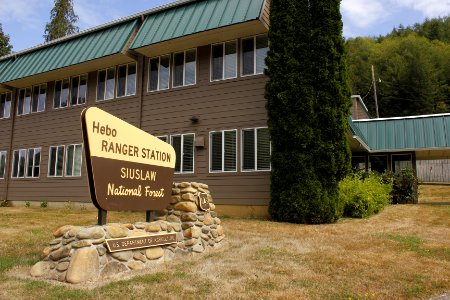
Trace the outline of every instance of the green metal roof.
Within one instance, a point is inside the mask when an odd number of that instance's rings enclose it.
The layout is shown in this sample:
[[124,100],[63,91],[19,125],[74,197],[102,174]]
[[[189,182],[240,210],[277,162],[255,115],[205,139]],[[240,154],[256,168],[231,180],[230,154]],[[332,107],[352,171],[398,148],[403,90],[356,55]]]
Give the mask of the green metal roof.
[[14,59],[0,60],[0,83],[4,83],[18,79],[62,68],[115,54],[121,52],[132,33],[138,20],[134,20],[83,35],[77,35],[73,39],[69,39],[56,43],[52,43],[47,46],[39,47],[36,50],[17,55]]
[[135,49],[176,38],[213,29],[244,22],[259,19],[264,2],[264,0],[204,0],[191,2],[167,10],[161,11],[148,15],[130,47],[131,49]]
[[450,114],[440,114],[438,115],[430,115],[410,117],[362,120],[350,120],[350,125],[354,133],[364,141],[369,147],[371,151],[394,151],[424,149],[437,149],[450,148]]

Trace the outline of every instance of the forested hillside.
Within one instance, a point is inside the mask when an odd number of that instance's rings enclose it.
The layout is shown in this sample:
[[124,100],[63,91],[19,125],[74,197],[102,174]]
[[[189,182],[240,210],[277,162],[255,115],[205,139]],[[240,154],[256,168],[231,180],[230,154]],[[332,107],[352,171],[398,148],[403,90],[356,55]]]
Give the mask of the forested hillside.
[[375,105],[371,72],[371,66],[374,66],[380,117],[385,117],[415,115],[450,112],[450,17],[427,20],[423,23],[408,27],[400,26],[387,35],[376,38],[359,37],[347,40],[346,44],[348,52],[347,61],[352,93],[361,95],[373,116],[375,116]]

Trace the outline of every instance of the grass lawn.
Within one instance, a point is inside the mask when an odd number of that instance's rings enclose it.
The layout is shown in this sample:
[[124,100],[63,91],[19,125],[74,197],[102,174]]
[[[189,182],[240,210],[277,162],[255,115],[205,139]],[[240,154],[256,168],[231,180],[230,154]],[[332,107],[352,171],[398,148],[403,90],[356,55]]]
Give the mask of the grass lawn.
[[[203,256],[183,258],[176,262],[170,262],[153,271],[120,281],[111,282],[91,289],[16,277],[20,270],[28,269],[39,260],[41,251],[52,238],[52,232],[63,224],[84,225],[95,224],[97,212],[75,208],[58,209],[17,207],[0,209],[0,299],[204,299],[237,299],[427,299],[450,292],[450,205],[399,205],[388,207],[378,215],[367,219],[343,219],[336,224],[313,226],[278,223],[262,220],[222,218],[226,233],[226,242],[223,247]],[[121,213],[109,213],[108,222],[132,222],[145,220],[144,214]]]

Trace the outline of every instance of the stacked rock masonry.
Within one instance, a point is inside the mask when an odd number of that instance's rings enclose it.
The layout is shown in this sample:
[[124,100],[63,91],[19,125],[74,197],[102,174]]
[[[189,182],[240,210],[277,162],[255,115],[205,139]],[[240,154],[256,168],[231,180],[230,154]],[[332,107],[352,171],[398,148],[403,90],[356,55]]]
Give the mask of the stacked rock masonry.
[[[173,184],[172,193],[172,201],[168,208],[162,212],[158,212],[156,220],[152,222],[139,222],[132,224],[110,224],[85,227],[66,225],[56,230],[53,234],[55,238],[43,251],[44,259],[33,266],[30,272],[32,276],[72,283],[91,282],[116,276],[123,272],[150,268],[156,264],[186,255],[200,254],[212,247],[218,247],[225,236],[221,221],[217,216],[210,192],[206,184],[182,182]],[[109,253],[104,239],[144,236],[163,233],[176,233],[178,243],[160,246]],[[198,193],[206,193],[209,203],[209,211],[200,210]]]

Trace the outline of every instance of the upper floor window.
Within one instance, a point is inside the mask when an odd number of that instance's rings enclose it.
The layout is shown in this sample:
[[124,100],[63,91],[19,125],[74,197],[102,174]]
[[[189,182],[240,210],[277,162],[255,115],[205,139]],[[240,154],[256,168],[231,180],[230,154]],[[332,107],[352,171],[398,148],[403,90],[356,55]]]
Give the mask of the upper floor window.
[[55,82],[54,104],[54,108],[61,108],[83,104],[86,102],[87,80],[87,75],[82,75],[60,80]]
[[241,70],[243,76],[247,75],[262,74],[266,66],[265,63],[265,59],[267,55],[268,47],[268,39],[267,35],[261,35],[253,37],[242,39],[242,72]]
[[196,49],[190,49],[192,50],[187,50],[183,52],[176,53],[174,54],[173,81],[173,87],[192,85],[196,83]]
[[136,63],[130,63],[130,64],[119,66],[117,71],[118,75],[117,82],[117,97],[121,97],[126,96],[135,95],[136,91]]
[[6,162],[6,151],[0,151],[0,179],[4,179],[5,178]]
[[31,106],[32,90],[31,88],[27,88],[25,89],[20,89],[19,91],[18,108],[17,115],[23,115],[30,114],[31,110]]
[[175,135],[171,136],[171,144],[175,150],[176,156],[175,173],[194,173],[194,134],[183,134],[181,135]]
[[29,178],[35,178],[39,177],[40,171],[41,148],[31,148],[29,149],[24,149],[14,150],[13,155],[12,174],[12,178],[24,178],[25,176]]
[[7,118],[11,117],[10,116],[11,106],[12,97],[12,93],[3,93],[5,94],[0,94],[0,119]]
[[164,90],[169,88],[170,68],[170,55],[167,55],[158,57],[151,58],[149,62],[149,72],[148,91],[153,91]]
[[237,48],[236,41],[232,41],[223,43],[212,45],[211,76],[211,81],[233,78],[237,77]]
[[242,171],[259,171],[270,170],[270,154],[271,150],[270,141],[270,136],[268,128],[255,128],[251,129],[242,129]]
[[112,99],[114,98],[115,82],[115,66],[104,70],[100,70],[98,73],[97,96],[97,101],[107,100]]
[[234,172],[237,170],[236,163],[237,159],[236,158],[237,150],[236,152],[237,138],[237,130],[224,130],[222,131],[218,131],[210,132],[210,172]]
[[41,85],[33,87],[33,93],[31,105],[31,111],[32,113],[37,112],[43,112],[45,109],[46,102],[47,96],[47,84],[41,84]]

